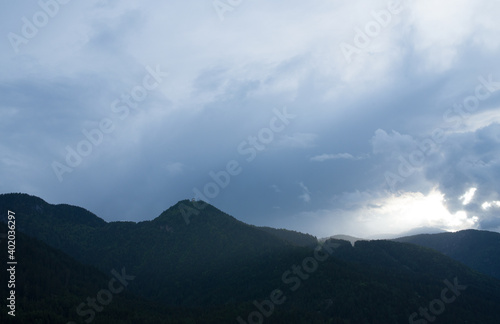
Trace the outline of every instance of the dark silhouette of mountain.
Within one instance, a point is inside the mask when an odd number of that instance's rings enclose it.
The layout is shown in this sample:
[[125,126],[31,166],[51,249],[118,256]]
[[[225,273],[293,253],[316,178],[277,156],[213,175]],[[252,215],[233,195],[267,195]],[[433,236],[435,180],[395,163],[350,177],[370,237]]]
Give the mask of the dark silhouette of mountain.
[[[106,314],[108,323],[147,323],[156,318],[156,323],[359,323],[406,323],[412,315],[417,324],[427,316],[437,323],[497,323],[500,298],[500,281],[478,273],[459,262],[430,249],[410,244],[387,241],[357,241],[354,246],[344,240],[327,240],[322,246],[308,247],[294,246],[282,238],[242,222],[210,205],[186,200],[176,204],[151,221],[139,222],[105,222],[82,208],[63,205],[51,205],[38,198],[20,194],[0,195],[0,210],[15,210],[19,236],[23,232],[49,245],[39,244],[41,256],[55,250],[53,258],[35,258],[25,266],[33,271],[42,268],[44,278],[65,278],[64,266],[47,266],[52,262],[70,262],[76,274],[90,268],[95,270],[87,277],[68,281],[67,286],[80,288],[60,297],[73,301],[65,304],[51,295],[51,290],[62,285],[55,282],[42,289],[42,283],[23,278],[28,287],[39,287],[37,293],[26,292],[24,297],[33,301],[25,303],[27,312],[35,313],[46,309],[45,317],[64,319],[80,301],[96,294],[109,277],[110,269],[123,269],[134,278],[123,294],[118,295]],[[59,321],[40,320],[40,324]],[[27,250],[32,248],[25,246],[18,249]]]
[[[181,310],[171,308],[167,308],[133,296],[127,290],[110,271],[115,270],[119,277],[122,273],[122,269],[111,269],[105,274],[91,266],[81,264],[64,253],[53,248],[16,230],[15,240],[16,244],[15,257],[17,261],[15,268],[15,278],[12,286],[7,284],[11,280],[9,272],[3,270],[0,291],[1,296],[10,296],[11,290],[15,291],[16,300],[15,317],[7,314],[10,310],[4,306],[0,315],[0,323],[68,323],[69,321],[79,323],[89,322],[98,323],[148,323],[155,324],[163,321],[172,322]],[[6,237],[0,243],[2,260],[8,260]],[[99,293],[104,290],[103,297],[112,290],[110,303],[105,305],[98,303],[101,297]],[[95,311],[88,303],[87,298],[94,298],[99,311]],[[0,234],[8,231],[6,224],[0,223]]]
[[397,238],[395,241],[415,244],[431,248],[444,254],[474,269],[483,273],[500,279],[500,233],[486,231],[472,230],[465,230],[453,233],[426,234]]
[[341,235],[336,235],[326,238],[321,239],[320,241],[324,242],[324,241],[332,239],[348,241],[349,242],[353,245],[358,241],[364,240],[364,239],[351,236],[347,235],[343,235],[339,234]]
[[270,234],[279,238],[292,245],[297,246],[308,247],[312,247],[317,246],[318,242],[317,238],[309,234],[305,234],[300,232],[284,229],[277,229],[269,227],[256,227]]
[[[18,229],[45,242],[51,246],[66,253],[82,263],[95,266],[103,272],[118,266],[127,268],[138,276],[136,293],[167,304],[188,306],[221,304],[231,300],[239,301],[257,297],[258,289],[247,289],[269,280],[277,270],[273,268],[272,260],[283,260],[294,255],[296,249],[284,241],[253,226],[245,224],[209,205],[199,210],[195,208],[199,205],[187,200],[181,201],[164,212],[154,220],[137,223],[129,222],[117,222],[107,223],[102,220],[96,221],[96,216],[79,207],[69,208],[65,205],[53,206],[39,199],[25,195],[0,195],[0,207],[14,208],[20,220]],[[256,273],[252,268],[259,264],[261,274]],[[234,289],[239,289],[240,293],[230,298]],[[71,215],[71,219],[64,221],[66,215]],[[189,225],[186,221],[185,215],[189,215]],[[27,202],[19,203],[24,196]]]
[[446,232],[446,231],[439,228],[431,227],[417,227],[419,228],[414,228],[404,232],[396,234],[381,234],[371,235],[365,239],[376,240],[376,239],[380,240],[381,239],[390,240],[402,237],[417,235],[422,234],[433,234],[442,233]]
[[414,228],[405,232],[399,234],[398,237],[402,237],[418,235],[423,234],[433,234],[444,233],[448,232],[444,230],[439,228],[431,227],[417,227],[419,228]]

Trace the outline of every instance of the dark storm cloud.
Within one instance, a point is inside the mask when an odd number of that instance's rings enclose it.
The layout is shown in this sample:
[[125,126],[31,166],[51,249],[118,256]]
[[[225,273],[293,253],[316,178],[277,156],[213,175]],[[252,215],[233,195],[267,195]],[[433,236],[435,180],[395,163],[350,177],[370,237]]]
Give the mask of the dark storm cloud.
[[[481,228],[488,229],[496,229],[500,221],[500,217],[494,213],[495,207],[486,210],[481,207],[484,203],[500,200],[500,185],[497,180],[500,175],[500,124],[493,124],[473,132],[453,134],[448,137],[448,144],[441,149],[433,164],[428,169],[426,173],[427,178],[433,182],[439,184],[439,190],[445,194],[447,207],[453,212],[464,209],[478,217]],[[462,196],[471,188],[477,188],[470,204],[464,206]]]

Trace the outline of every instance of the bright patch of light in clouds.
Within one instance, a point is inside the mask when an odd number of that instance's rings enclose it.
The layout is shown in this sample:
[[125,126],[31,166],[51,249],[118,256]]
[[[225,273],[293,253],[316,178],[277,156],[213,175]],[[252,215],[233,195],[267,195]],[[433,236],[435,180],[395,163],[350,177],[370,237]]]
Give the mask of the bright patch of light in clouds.
[[486,210],[492,207],[495,207],[500,208],[500,201],[493,201],[491,202],[484,202],[481,206],[482,208]]
[[399,196],[394,196],[379,202],[380,208],[369,208],[366,210],[370,216],[366,223],[371,232],[385,233],[398,233],[410,228],[423,227],[425,226],[441,228],[446,230],[453,231],[474,227],[478,218],[469,217],[465,211],[459,211],[453,214],[448,211],[444,204],[444,194],[434,190],[427,195],[411,192],[405,193]]
[[[474,216],[469,216],[467,212],[463,210],[451,213],[444,204],[444,195],[435,189],[426,195],[419,192],[407,192],[397,195],[379,196],[368,193],[357,193],[355,196],[360,198],[359,204],[351,202],[345,209],[337,209],[328,211],[322,210],[316,213],[310,213],[303,216],[319,218],[325,233],[345,234],[364,237],[388,234],[397,234],[413,228],[426,227],[438,228],[448,231],[455,231],[477,227],[478,218]],[[338,222],[338,219],[349,220],[350,224],[346,226],[347,222]],[[349,194],[343,197],[349,200]]]
[[463,125],[459,128],[446,130],[449,133],[461,133],[474,132],[480,129],[488,126],[492,124],[500,124],[500,115],[497,108],[492,110],[487,110],[483,112],[479,112],[473,115],[464,115],[468,118],[463,118],[462,121]]
[[470,188],[464,195],[459,198],[460,199],[462,200],[463,205],[468,205],[472,200],[476,191],[477,191],[477,188]]

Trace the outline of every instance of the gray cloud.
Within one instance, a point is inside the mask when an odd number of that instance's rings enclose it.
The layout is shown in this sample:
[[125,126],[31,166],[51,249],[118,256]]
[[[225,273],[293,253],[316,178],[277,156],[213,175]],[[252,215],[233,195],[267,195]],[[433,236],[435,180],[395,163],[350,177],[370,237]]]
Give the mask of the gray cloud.
[[307,186],[305,186],[303,182],[300,182],[299,184],[302,190],[302,194],[298,197],[306,203],[309,203],[311,200],[311,193]]
[[356,157],[348,153],[338,153],[336,154],[323,154],[315,156],[310,158],[310,161],[319,162],[323,162],[329,160],[345,159],[350,160],[359,160],[367,158],[367,155],[362,156],[358,156]]
[[[455,220],[462,225],[476,215],[476,228],[499,229],[498,207],[493,202],[500,200],[498,155],[500,94],[496,93],[481,101],[476,111],[453,110],[476,91],[480,77],[500,80],[498,22],[494,5],[487,0],[454,2],[402,1],[403,10],[347,64],[339,44],[354,43],[357,31],[373,19],[371,11],[387,9],[387,1],[362,1],[353,5],[321,0],[315,7],[297,0],[281,4],[259,0],[227,12],[222,23],[211,3],[173,2],[94,1],[70,2],[16,52],[6,36],[0,44],[0,59],[3,63],[0,78],[0,192],[25,192],[38,195],[50,202],[81,205],[108,220],[150,220],[180,199],[193,197],[195,191],[214,181],[210,174],[225,170],[230,161],[237,161],[242,170],[210,202],[248,223],[291,228],[320,236],[364,229],[362,235],[386,230],[387,224],[395,223],[399,206],[442,194],[445,210],[439,210],[442,223],[451,224]],[[66,164],[67,147],[77,150],[79,143],[88,139],[84,131],[99,129],[102,119],[111,119],[114,127],[60,183],[51,166],[54,160]],[[23,17],[31,18],[40,8],[37,3],[8,3],[0,15],[0,29],[22,35]],[[158,86],[133,108],[112,108],[113,101],[124,100],[142,85],[149,66],[166,72]],[[277,110],[285,108],[296,116],[267,142],[253,147],[250,139],[266,133]],[[411,164],[439,128],[447,139],[434,145],[404,177],[400,174],[402,158]],[[470,203],[465,206],[460,198],[472,187],[478,188]],[[387,183],[387,172],[400,177],[392,189]],[[245,155],[238,149],[242,142],[248,150]],[[416,225],[401,218],[406,227]],[[461,210],[468,216],[458,220]]]
[[[451,211],[457,211],[465,208],[471,214],[478,216],[481,228],[489,229],[498,227],[500,223],[500,218],[492,212],[495,208],[485,210],[481,207],[485,202],[500,201],[500,186],[496,180],[500,173],[500,124],[492,124],[473,132],[453,134],[448,137],[447,145],[442,148],[426,171],[426,177],[439,185],[439,190],[445,194],[447,207]],[[459,199],[471,188],[477,188],[472,200],[467,206],[463,206],[463,200]]]

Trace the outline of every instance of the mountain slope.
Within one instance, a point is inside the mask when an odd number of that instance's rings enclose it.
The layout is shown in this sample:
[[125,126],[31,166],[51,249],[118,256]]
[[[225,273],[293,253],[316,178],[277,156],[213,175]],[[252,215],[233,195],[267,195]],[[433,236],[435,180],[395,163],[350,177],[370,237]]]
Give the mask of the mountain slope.
[[365,240],[365,239],[360,238],[347,235],[343,235],[339,234],[341,235],[336,235],[326,238],[321,239],[322,242],[332,239],[348,241],[349,242],[353,245],[358,241]]
[[465,230],[454,233],[426,234],[399,238],[393,241],[410,243],[431,248],[465,264],[474,269],[483,273],[500,279],[500,233],[486,231],[470,230]]
[[[41,200],[25,195],[0,195],[0,208],[9,208],[15,210],[19,222],[18,229],[27,233],[70,255],[82,263],[92,265],[105,272],[112,268],[125,267],[138,276],[136,293],[168,304],[189,306],[219,304],[231,301],[245,300],[258,295],[258,289],[247,289],[267,280],[274,269],[262,271],[262,275],[256,275],[252,269],[257,265],[263,270],[272,267],[270,260],[282,260],[295,253],[295,249],[281,239],[252,226],[245,224],[209,205],[191,215],[189,225],[185,221],[183,213],[188,207],[192,209],[198,206],[187,200],[179,202],[164,212],[154,220],[137,223],[94,221],[97,217],[77,207],[67,209],[51,205]],[[237,288],[241,290],[240,295],[231,297],[231,290]]]
[[[387,241],[358,241],[353,248],[349,242],[338,240],[329,240],[325,244],[336,242],[340,246],[333,251],[331,259],[327,260],[297,294],[295,307],[301,307],[299,303],[306,303],[302,307],[321,310],[331,318],[349,319],[349,323],[408,323],[410,315],[419,311],[420,306],[428,308],[430,303],[439,298],[444,288],[448,287],[445,281],[455,284],[455,277],[459,286],[467,285],[454,302],[446,305],[446,312],[440,314],[437,323],[497,323],[497,307],[500,297],[500,281],[491,279],[475,272],[458,262],[443,256],[433,250],[413,245]],[[416,320],[422,316],[417,316],[414,323],[423,323]],[[322,299],[324,304],[317,303]]]
[[[497,306],[500,302],[500,282],[475,272],[462,264],[433,250],[405,243],[385,241],[357,241],[354,247],[348,242],[339,240],[327,240],[322,248],[295,247],[258,228],[243,223],[210,205],[201,208],[199,202],[182,201],[167,210],[154,220],[137,223],[125,222],[90,222],[95,217],[82,212],[77,219],[60,220],[66,218],[53,206],[44,206],[45,210],[53,210],[55,214],[45,217],[32,203],[41,204],[28,196],[24,202],[15,195],[0,195],[0,209],[14,209],[20,226],[43,238],[50,245],[65,251],[80,262],[97,267],[104,273],[123,268],[136,277],[128,288],[129,293],[138,295],[161,305],[160,309],[142,304],[138,306],[146,319],[154,317],[164,309],[171,311],[170,323],[230,323],[255,322],[257,312],[268,323],[406,323],[411,315],[440,296],[447,283],[467,285],[454,302],[446,305],[446,311],[439,315],[435,323],[497,323],[498,317]],[[116,307],[129,307],[131,312],[136,309],[125,301]],[[56,267],[51,275],[62,275]],[[50,309],[49,314],[56,312],[57,304]],[[271,306],[269,300],[282,301]],[[37,264],[32,264],[29,268],[36,269]]]
[[306,234],[295,231],[284,229],[278,229],[267,227],[256,227],[266,232],[279,238],[292,245],[297,246],[307,247],[316,246],[318,242],[317,238],[309,234]]
[[[110,271],[104,274],[93,267],[81,264],[62,252],[54,249],[39,240],[27,236],[17,230],[15,239],[16,245],[15,257],[18,263],[15,267],[15,287],[10,287],[6,284],[9,280],[7,271],[2,271],[0,290],[1,296],[9,296],[11,289],[15,290],[16,302],[15,317],[8,315],[5,306],[0,315],[0,323],[68,323],[68,321],[79,323],[90,321],[98,323],[173,323],[180,315],[181,311],[157,306],[133,296],[114,278]],[[115,290],[108,305],[97,304],[103,310],[96,312],[87,304],[87,298],[92,297],[97,298],[99,292],[109,289],[111,279]],[[7,260],[7,241],[3,238],[0,242],[2,260]],[[7,227],[0,222],[0,233],[7,233]],[[116,269],[119,274],[123,269]],[[76,309],[83,303],[83,307]]]

